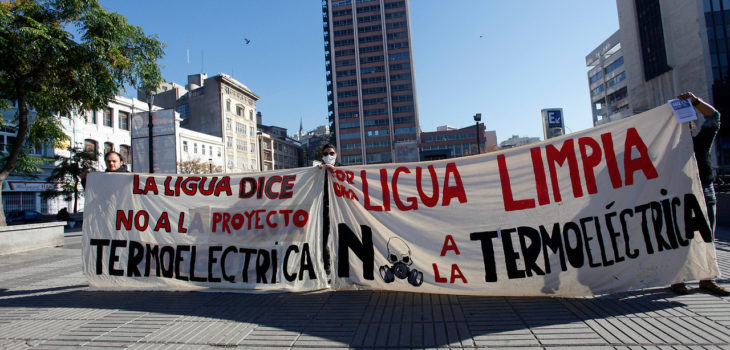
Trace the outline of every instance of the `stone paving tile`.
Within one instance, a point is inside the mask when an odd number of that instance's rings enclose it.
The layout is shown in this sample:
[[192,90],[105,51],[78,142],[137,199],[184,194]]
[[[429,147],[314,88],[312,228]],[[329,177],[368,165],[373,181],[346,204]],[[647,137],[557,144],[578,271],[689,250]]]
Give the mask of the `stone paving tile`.
[[[79,249],[44,249],[43,254],[56,259],[45,261],[32,253],[0,258],[0,348],[107,348],[128,347],[138,349],[260,348],[265,347],[288,348],[443,348],[462,349],[478,347],[560,349],[649,349],[730,349],[730,298],[719,298],[696,290],[696,283],[688,283],[693,292],[685,296],[676,296],[663,287],[589,298],[491,298],[387,292],[353,291],[288,294],[272,294],[88,291],[81,285],[69,284],[66,280],[81,284]],[[721,268],[730,273],[730,249],[718,249]],[[50,261],[56,261],[55,268],[66,266],[66,271],[54,275],[48,275]],[[6,273],[8,266],[20,270]],[[22,277],[30,271],[36,275]],[[5,281],[22,284],[7,285]]]
[[29,347],[28,343],[24,340],[0,340],[0,348],[3,349],[9,350],[24,349],[28,349]]
[[59,307],[59,308],[48,309],[44,313],[34,316],[35,319],[56,319],[79,320],[90,320],[102,318],[114,312],[115,310],[106,309],[70,308]]
[[58,335],[69,329],[74,328],[83,323],[83,321],[69,320],[32,320],[28,319],[10,323],[0,327],[0,334],[3,339],[42,339]]

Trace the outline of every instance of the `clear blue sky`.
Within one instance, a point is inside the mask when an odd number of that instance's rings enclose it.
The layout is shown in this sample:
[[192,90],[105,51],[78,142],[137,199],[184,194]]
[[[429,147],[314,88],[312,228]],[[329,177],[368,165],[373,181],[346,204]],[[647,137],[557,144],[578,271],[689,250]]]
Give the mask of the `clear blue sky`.
[[[481,112],[488,130],[496,130],[500,142],[516,134],[523,136],[542,136],[541,108],[563,107],[567,132],[590,128],[592,123],[585,63],[585,56],[619,28],[615,1],[558,0],[529,2],[473,0],[410,0],[411,30],[420,123],[423,131],[434,131],[440,124],[461,127],[472,125],[474,113]],[[160,61],[166,81],[185,84],[187,74],[206,73],[210,76],[220,73],[230,74],[260,96],[256,109],[263,114],[265,124],[286,127],[291,135],[298,130],[301,116],[306,131],[327,123],[326,97],[321,2],[305,0],[244,0],[199,1],[177,0],[101,0],[103,7],[126,16],[129,23],[143,27],[146,33],[155,34],[167,45],[165,57]],[[127,95],[136,97],[136,92],[129,91]],[[251,40],[247,46],[244,38]]]

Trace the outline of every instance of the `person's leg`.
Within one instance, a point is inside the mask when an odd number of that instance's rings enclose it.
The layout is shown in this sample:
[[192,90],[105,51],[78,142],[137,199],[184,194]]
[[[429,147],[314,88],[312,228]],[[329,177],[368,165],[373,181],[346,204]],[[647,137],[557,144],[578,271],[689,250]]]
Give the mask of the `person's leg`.
[[677,294],[681,295],[685,295],[689,293],[689,292],[684,283],[682,282],[678,283],[676,283],[671,285],[670,287],[671,291]]
[[[703,186],[703,191],[707,208],[709,222],[712,233],[713,243],[716,225],[716,198],[714,188],[712,182],[708,186]],[[729,291],[722,287],[713,280],[702,280],[698,283],[700,288],[718,296],[730,296],[730,291]]]

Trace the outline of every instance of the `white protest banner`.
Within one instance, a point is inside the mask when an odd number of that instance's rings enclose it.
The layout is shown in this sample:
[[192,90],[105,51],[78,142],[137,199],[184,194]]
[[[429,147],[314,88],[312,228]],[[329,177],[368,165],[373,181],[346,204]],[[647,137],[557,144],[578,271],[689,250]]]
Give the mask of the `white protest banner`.
[[676,281],[714,278],[718,273],[713,242],[693,154],[692,142],[687,125],[678,125],[669,106],[665,105],[643,114],[594,128],[515,149],[469,157],[417,163],[387,164],[337,168],[330,173],[331,230],[333,238],[335,289],[355,288],[448,294],[522,296],[554,295],[559,296],[592,295],[668,284]]
[[82,245],[83,270],[92,287],[140,289],[226,289],[304,291],[326,288],[327,284],[321,261],[323,170],[314,167],[252,174],[163,175],[120,173],[91,173],[87,182]]

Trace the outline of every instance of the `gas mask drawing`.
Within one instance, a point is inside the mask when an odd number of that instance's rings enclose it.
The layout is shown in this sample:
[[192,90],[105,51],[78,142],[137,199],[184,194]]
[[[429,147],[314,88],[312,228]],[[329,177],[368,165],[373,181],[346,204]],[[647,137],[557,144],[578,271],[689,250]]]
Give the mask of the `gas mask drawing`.
[[384,265],[379,268],[380,275],[384,282],[389,283],[394,282],[396,277],[400,279],[407,279],[408,283],[415,287],[420,286],[423,282],[423,273],[415,269],[410,269],[410,267],[413,263],[409,246],[401,239],[397,237],[393,237],[388,240],[387,247],[388,252],[387,259],[393,266]]

